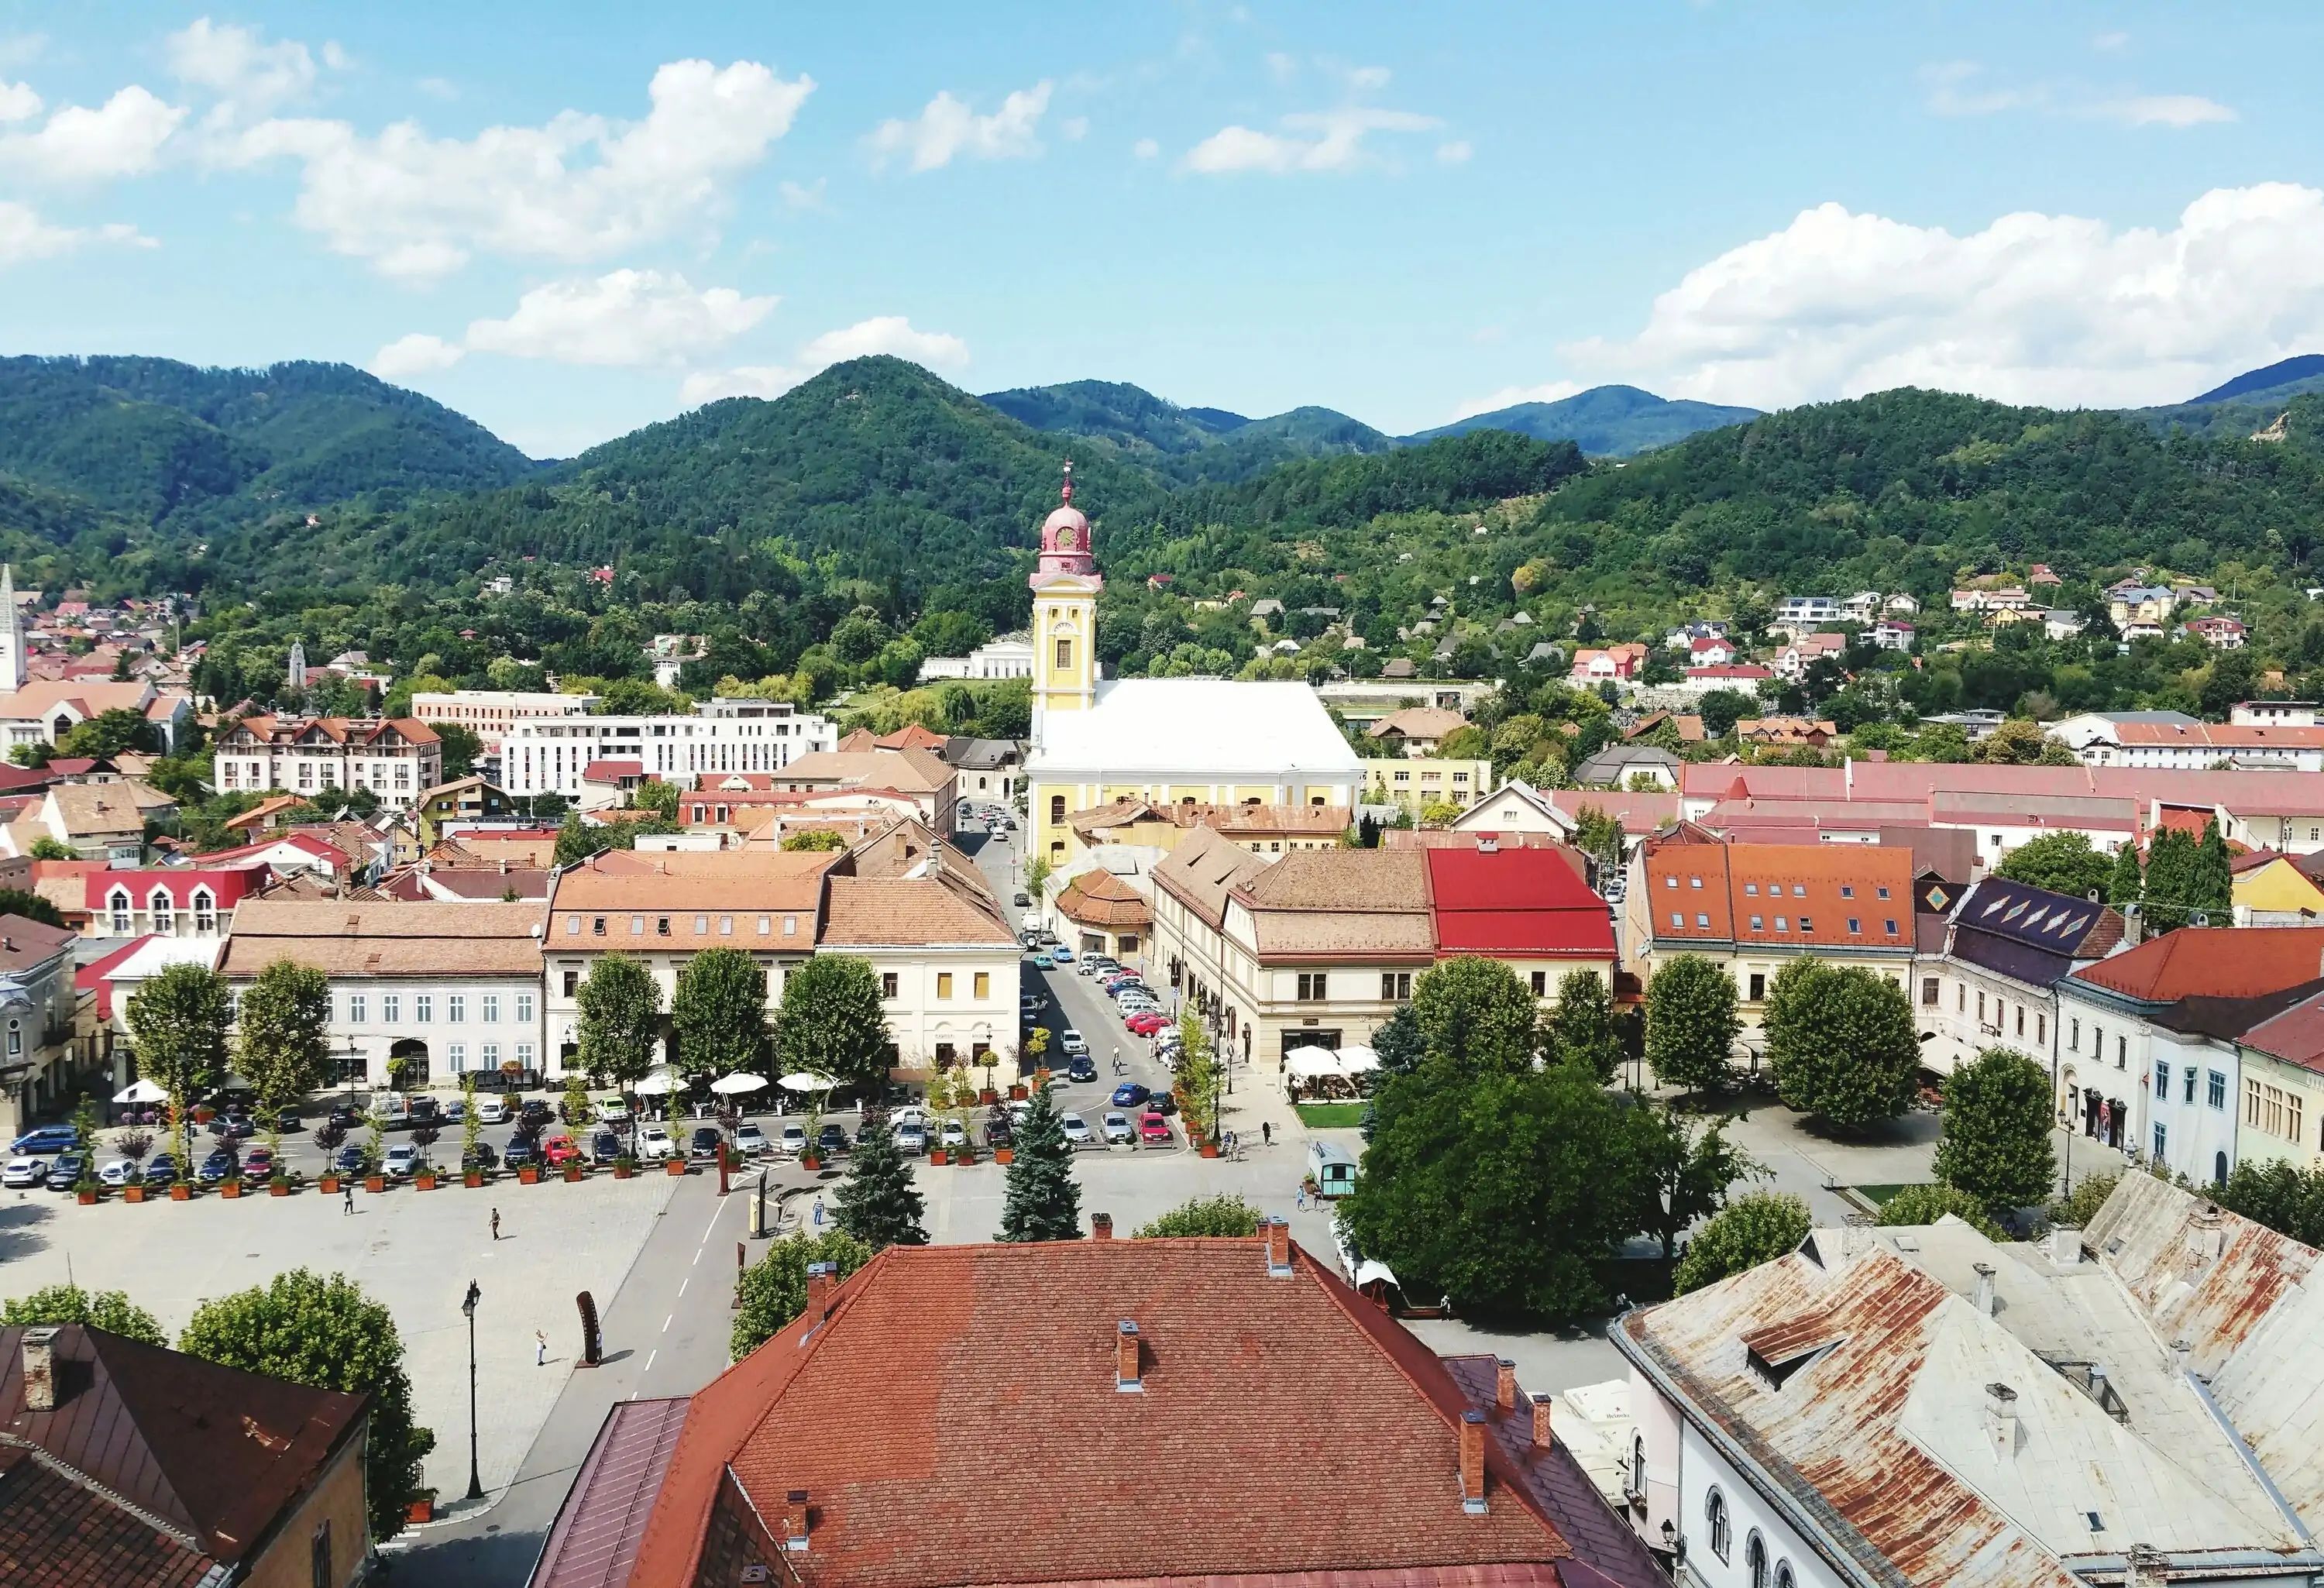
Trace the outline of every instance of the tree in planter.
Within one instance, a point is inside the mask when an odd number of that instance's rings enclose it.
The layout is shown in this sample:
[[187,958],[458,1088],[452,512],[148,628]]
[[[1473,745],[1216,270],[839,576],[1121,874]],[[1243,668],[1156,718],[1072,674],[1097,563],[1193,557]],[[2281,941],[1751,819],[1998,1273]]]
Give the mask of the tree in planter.
[[188,1103],[192,1093],[211,1084],[224,1067],[233,1007],[226,978],[204,965],[183,963],[170,965],[143,983],[129,999],[125,1011],[141,1073],[169,1093],[177,1178],[185,1182],[191,1175],[191,1124]]
[[117,1139],[116,1147],[119,1157],[130,1166],[132,1179],[140,1178],[139,1168],[151,1153],[154,1145],[154,1138],[151,1131],[140,1128],[125,1131]]
[[384,1155],[383,1142],[385,1129],[385,1121],[380,1103],[374,1099],[367,1104],[360,1122],[367,1135],[363,1146],[364,1172],[368,1175],[379,1172]]
[[1961,1219],[1997,1242],[2006,1238],[1978,1198],[1945,1184],[1926,1184],[1907,1186],[1891,1196],[1882,1205],[1876,1223],[1884,1226],[1915,1226],[1933,1223],[1948,1213]]
[[328,1075],[331,1003],[327,975],[319,969],[282,957],[264,966],[239,999],[235,1062],[237,1072],[251,1083],[266,1114],[271,1159],[278,1167],[281,1162],[281,1111],[322,1085]]
[[1618,1074],[1625,1057],[1621,1036],[1616,1026],[1610,997],[1605,983],[1593,970],[1576,970],[1561,978],[1556,1002],[1542,1022],[1545,1055],[1554,1061],[1577,1065],[1596,1076],[1600,1085],[1610,1084]]
[[681,1063],[689,1074],[720,1074],[749,1070],[762,1062],[767,1045],[766,974],[747,951],[715,947],[693,956],[679,975],[670,1011]]
[[899,1154],[891,1130],[884,1119],[875,1118],[865,1123],[858,1136],[851,1163],[851,1172],[835,1196],[837,1228],[876,1251],[891,1245],[920,1246],[929,1240],[922,1224],[925,1201],[916,1188],[910,1168]]
[[1733,1199],[1694,1234],[1673,1275],[1674,1294],[1683,1295],[1795,1251],[1811,1232],[1812,1221],[1806,1204],[1795,1195],[1755,1191]]
[[52,1285],[0,1305],[0,1327],[78,1324],[157,1346],[166,1346],[169,1341],[158,1320],[118,1290],[85,1291],[75,1284]]
[[1665,963],[1648,983],[1646,1057],[1659,1082],[1687,1091],[1715,1095],[1726,1090],[1732,1079],[1731,1054],[1741,1028],[1734,983],[1724,967],[1703,956],[1681,954]]
[[424,1171],[432,1172],[433,1168],[429,1149],[440,1140],[441,1131],[435,1124],[424,1124],[411,1131],[411,1141],[419,1149],[420,1166]]
[[561,1098],[566,1124],[576,1130],[586,1128],[594,1116],[584,1074],[576,1069],[567,1073]]
[[1213,1132],[1218,1095],[1222,1076],[1209,1033],[1190,1013],[1180,1018],[1181,1044],[1174,1062],[1174,1084],[1183,1093],[1186,1123],[1207,1138]]
[[1884,977],[1859,967],[1832,968],[1817,960],[1797,960],[1780,970],[1768,987],[1764,1029],[1775,1085],[1786,1106],[1844,1130],[1855,1130],[1904,1113],[1914,1096],[1920,1050],[1909,1004],[1903,991]]
[[1250,1236],[1258,1233],[1263,1214],[1240,1196],[1223,1196],[1192,1199],[1136,1230],[1135,1238]]
[[338,1149],[346,1142],[348,1133],[345,1126],[333,1122],[327,1122],[314,1132],[315,1144],[324,1152],[325,1173],[337,1173],[336,1159]]
[[774,1020],[774,1047],[785,1066],[862,1086],[867,1096],[881,1094],[888,1079],[892,1048],[878,974],[868,961],[857,956],[817,954],[788,974]]
[[325,1278],[303,1268],[276,1276],[270,1283],[206,1303],[198,1309],[178,1343],[180,1350],[206,1360],[312,1387],[364,1394],[369,1398],[366,1482],[372,1538],[382,1541],[401,1531],[410,1502],[425,1495],[422,1460],[436,1445],[433,1432],[415,1425],[401,1338],[392,1314],[342,1274]]
[[1052,1087],[1045,1084],[1037,1090],[1015,1144],[1013,1161],[1007,1168],[1003,1217],[999,1240],[1018,1242],[1080,1239],[1080,1192],[1073,1173],[1073,1148],[1065,1136]]
[[772,1242],[760,1259],[742,1272],[735,1287],[742,1306],[736,1311],[730,1339],[731,1358],[739,1362],[805,1312],[807,1297],[807,1269],[816,1262],[835,1264],[834,1283],[843,1280],[875,1256],[875,1249],[838,1228],[812,1235],[803,1233]]
[[479,1167],[476,1151],[481,1137],[482,1123],[477,1106],[475,1072],[463,1073],[461,1079],[463,1103],[461,1166],[464,1173],[472,1167]]
[[2052,1140],[2052,1103],[2049,1073],[2024,1053],[1996,1046],[1959,1069],[1944,1083],[1941,1131],[1932,1167],[1939,1180],[1978,1199],[1989,1213],[2002,1214],[2045,1202],[2056,1179],[2056,1159]]
[[1529,1066],[1534,1054],[1536,1007],[1534,999],[1506,964],[1477,956],[1461,956],[1441,963],[1420,976],[1415,983],[1411,1005],[1425,1054],[1432,1059],[1443,1059],[1464,1074],[1513,1073]]
[[1701,1219],[1717,1214],[1727,1203],[1730,1188],[1741,1180],[1766,1177],[1768,1169],[1725,1138],[1723,1124],[1713,1124],[1698,1132],[1671,1111],[1643,1103],[1625,1114],[1633,1179],[1639,1199],[1636,1220],[1640,1228],[1661,1240],[1665,1259],[1674,1256],[1678,1237]]
[[640,962],[620,953],[602,956],[575,992],[579,1015],[576,1034],[580,1068],[603,1076],[626,1094],[651,1070],[659,1037],[660,992],[652,974]]
[[73,1122],[76,1136],[76,1149],[82,1157],[84,1164],[93,1170],[96,1154],[99,1124],[96,1103],[93,1099],[84,1096],[75,1108]]

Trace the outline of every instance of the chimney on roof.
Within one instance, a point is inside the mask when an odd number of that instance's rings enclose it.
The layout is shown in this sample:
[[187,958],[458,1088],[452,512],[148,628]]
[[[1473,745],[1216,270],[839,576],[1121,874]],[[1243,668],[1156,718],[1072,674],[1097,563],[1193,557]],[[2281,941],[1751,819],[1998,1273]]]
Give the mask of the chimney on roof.
[[2053,1264],[2060,1267],[2073,1267],[2080,1265],[2083,1251],[2080,1229],[2069,1225],[2053,1226],[2051,1238],[2051,1255]]
[[1994,1265],[1980,1261],[1973,1265],[1976,1279],[1973,1304],[1981,1314],[1990,1316],[1995,1314],[1995,1282],[1996,1269]]
[[1277,1216],[1269,1219],[1266,1227],[1267,1272],[1270,1278],[1286,1278],[1291,1274],[1290,1241],[1287,1222],[1284,1217]]
[[23,1408],[30,1411],[53,1411],[57,1402],[53,1342],[60,1332],[57,1326],[45,1325],[26,1328],[21,1338]]
[[2216,1203],[2205,1202],[2199,1206],[2191,1216],[2185,1240],[2187,1249],[2199,1261],[2207,1263],[2218,1259],[2223,1248],[2222,1215]]
[[786,1552],[804,1553],[808,1547],[808,1492],[805,1490],[790,1490],[787,1495],[782,1516],[783,1536],[782,1546]]
[[1111,1241],[1113,1236],[1113,1223],[1111,1215],[1106,1213],[1093,1213],[1091,1216],[1091,1240],[1099,1242]]
[[1116,1387],[1119,1393],[1139,1393],[1143,1388],[1140,1373],[1140,1340],[1139,1327],[1133,1320],[1124,1318],[1119,1322],[1116,1338]]
[[2191,1356],[2191,1344],[2184,1337],[2174,1339],[2165,1350],[2165,1369],[2175,1377],[2183,1379],[2189,1371]]
[[1515,1364],[1509,1358],[1498,1358],[1496,1365],[1496,1399],[1498,1407],[1505,1413],[1515,1409],[1517,1383]]
[[1532,1400],[1532,1445],[1536,1451],[1545,1453],[1554,1448],[1554,1441],[1551,1399],[1546,1396],[1536,1396]]
[[1997,1457],[2004,1460],[2014,1460],[2018,1433],[2017,1394],[2010,1386],[1997,1382],[1986,1385],[1984,1413],[1985,1427]]
[[1484,1484],[1484,1456],[1485,1420],[1483,1413],[1471,1410],[1463,1413],[1459,1429],[1459,1476],[1463,1512],[1470,1514],[1483,1514],[1487,1510]]
[[807,1314],[818,1324],[828,1316],[832,1273],[835,1265],[827,1261],[809,1264],[807,1274]]

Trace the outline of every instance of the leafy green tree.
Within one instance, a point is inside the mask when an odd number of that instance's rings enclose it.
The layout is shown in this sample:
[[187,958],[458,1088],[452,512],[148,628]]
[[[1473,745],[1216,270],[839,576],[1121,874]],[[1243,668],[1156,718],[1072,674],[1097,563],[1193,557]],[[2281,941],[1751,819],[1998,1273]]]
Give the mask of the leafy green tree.
[[1398,1006],[1388,1020],[1375,1028],[1370,1043],[1379,1062],[1379,1075],[1381,1080],[1416,1071],[1427,1056],[1416,1015],[1410,1002]]
[[140,1074],[169,1093],[175,1160],[180,1179],[189,1178],[192,1170],[189,1103],[191,1094],[214,1083],[225,1066],[233,1004],[226,978],[203,964],[181,963],[171,965],[142,983],[128,1000],[125,1013]]
[[586,823],[578,811],[571,811],[565,815],[553,852],[553,864],[566,868],[613,849],[633,847],[638,824],[630,822]]
[[1894,1194],[1882,1205],[1877,1223],[1882,1226],[1916,1226],[1929,1224],[1950,1214],[1976,1227],[1989,1239],[1999,1241],[2006,1238],[1979,1199],[1946,1184],[1911,1185]]
[[1637,1195],[1638,1207],[1632,1216],[1637,1227],[1661,1240],[1665,1259],[1673,1255],[1679,1236],[1701,1219],[1715,1214],[1725,1205],[1731,1187],[1739,1181],[1764,1177],[1769,1172],[1748,1153],[1727,1140],[1722,1123],[1697,1131],[1671,1111],[1641,1102],[1623,1115],[1625,1144],[1629,1154],[1628,1171]]
[[841,833],[829,828],[816,828],[786,835],[780,841],[780,849],[788,852],[836,852],[846,848],[846,840]]
[[141,711],[116,706],[70,727],[57,743],[55,753],[60,757],[109,758],[128,751],[156,752],[161,747],[155,729]]
[[441,775],[447,781],[466,777],[474,771],[484,752],[480,736],[472,729],[459,724],[440,723],[432,725],[440,743]]
[[2205,912],[2207,923],[2214,927],[2232,925],[2232,863],[2217,817],[2208,821],[2190,867],[2191,909]]
[[1257,1233],[1264,1214],[1239,1196],[1218,1195],[1211,1197],[1192,1199],[1154,1219],[1135,1232],[1136,1238],[1211,1237],[1247,1237]]
[[747,1071],[764,1060],[768,1039],[765,972],[747,951],[714,947],[696,955],[680,973],[673,998],[671,1013],[680,1064],[690,1073]]
[[372,1538],[384,1541],[402,1529],[409,1503],[424,1495],[423,1461],[435,1445],[435,1434],[413,1422],[410,1388],[400,1334],[392,1314],[341,1273],[325,1278],[303,1268],[279,1274],[268,1283],[202,1304],[179,1341],[179,1350],[224,1365],[317,1388],[363,1394],[370,1398],[365,1480]]
[[[43,835],[34,840],[28,853],[30,858],[36,861],[73,860],[79,858],[78,852],[69,845],[48,835]],[[26,913],[21,909],[14,909],[8,913]]]
[[1073,1148],[1065,1138],[1052,1087],[1045,1084],[1034,1093],[1031,1107],[1016,1135],[1013,1161],[1007,1167],[1004,1204],[1000,1239],[1010,1243],[1080,1239],[1080,1190],[1073,1172]]
[[1536,1010],[1535,1001],[1512,970],[1499,961],[1465,956],[1442,962],[1416,980],[1411,1005],[1425,1053],[1467,1074],[1516,1070],[1529,1066],[1533,1053]]
[[1576,846],[1597,864],[1600,877],[1621,863],[1625,837],[1619,818],[1609,815],[1595,805],[1583,804],[1577,812]]
[[1379,1095],[1377,1127],[1356,1191],[1340,1205],[1358,1248],[1390,1266],[1414,1297],[1448,1296],[1463,1312],[1558,1321],[1594,1314],[1608,1303],[1596,1267],[1635,1226],[1636,1202],[1617,1100],[1575,1066],[1464,1075],[1434,1058],[1417,1073],[1388,1081]]
[[1610,997],[1604,980],[1593,970],[1576,970],[1561,978],[1556,1002],[1544,1020],[1544,1053],[1558,1062],[1578,1065],[1602,1085],[1612,1083],[1626,1057],[1621,1037],[1616,1026]]
[[2093,848],[2087,836],[2075,830],[2046,834],[2025,843],[2011,852],[1996,869],[1995,875],[2081,899],[2096,894],[2105,897],[2116,863]]
[[815,1234],[802,1233],[771,1242],[761,1258],[745,1269],[737,1283],[738,1307],[730,1336],[730,1356],[737,1362],[761,1345],[807,1310],[809,1266],[819,1262],[835,1264],[834,1285],[844,1280],[876,1255],[876,1249],[839,1228]]
[[1673,1274],[1674,1293],[1683,1296],[1795,1251],[1812,1231],[1812,1219],[1804,1201],[1793,1194],[1755,1191],[1735,1198],[1694,1233]]
[[2109,905],[2118,908],[2138,904],[2144,891],[2144,878],[2137,843],[2134,837],[2125,841],[2116,852],[2107,885],[2106,900]]
[[0,916],[12,916],[61,928],[66,925],[61,913],[50,900],[35,892],[12,888],[0,888]]
[[877,971],[862,956],[820,953],[788,973],[774,1021],[774,1045],[784,1066],[872,1088],[885,1083],[894,1058]]
[[2052,1139],[2053,1104],[2048,1071],[2030,1057],[2012,1048],[1995,1046],[1956,1071],[1943,1085],[1943,1124],[1932,1167],[1939,1180],[1977,1198],[1991,1214],[2001,1214],[2044,1202],[2055,1180],[2056,1162]]
[[884,1117],[875,1115],[862,1125],[851,1159],[850,1174],[835,1195],[837,1227],[875,1251],[892,1245],[920,1246],[929,1241],[923,1224],[925,1205]]
[[331,1002],[326,973],[285,957],[266,965],[238,1000],[235,1068],[256,1091],[267,1120],[269,1142],[275,1163],[281,1163],[280,1112],[322,1085],[328,1077]]
[[2282,1159],[2246,1159],[2236,1166],[2218,1199],[2228,1210],[2310,1246],[2324,1242],[2324,1165],[2300,1169]]
[[1740,691],[1717,688],[1705,694],[1699,704],[1699,712],[1702,718],[1705,734],[1713,739],[1722,739],[1731,734],[1738,721],[1760,716],[1763,708],[1756,698]]
[[576,990],[578,1058],[582,1068],[625,1091],[635,1085],[651,1069],[659,1039],[660,990],[651,972],[641,962],[620,953],[601,955]]
[[680,793],[676,784],[656,778],[649,778],[643,781],[634,792],[632,803],[636,809],[652,812],[668,821],[674,823],[678,820]]
[[167,1346],[168,1338],[155,1316],[131,1302],[124,1291],[116,1290],[87,1291],[71,1283],[49,1286],[0,1305],[0,1327],[78,1324],[157,1346]]
[[2154,833],[2149,844],[2141,905],[2148,931],[2159,934],[2186,926],[2192,910],[2201,907],[2201,891],[2197,873],[2200,862],[2194,836],[2173,827],[2163,827]]
[[[2091,1174],[2076,1183],[2067,1196],[2051,1203],[2047,1214],[2053,1224],[2082,1229],[2088,1227],[2120,1180],[2119,1171],[2113,1173]],[[2227,1195],[2223,1192],[2220,1199],[2223,1205],[2229,1205]],[[2250,1162],[2246,1159],[2246,1165],[2238,1165],[2238,1172]]]
[[1661,1084],[1715,1095],[1726,1090],[1732,1081],[1731,1053],[1741,1029],[1734,982],[1723,966],[1702,956],[1682,954],[1667,961],[1648,983],[1646,1057]]
[[1920,1049],[1909,1005],[1903,992],[1882,976],[1859,967],[1832,968],[1816,960],[1799,960],[1785,966],[1769,986],[1764,1026],[1774,1083],[1786,1106],[1849,1131],[1903,1113],[1914,1098]]

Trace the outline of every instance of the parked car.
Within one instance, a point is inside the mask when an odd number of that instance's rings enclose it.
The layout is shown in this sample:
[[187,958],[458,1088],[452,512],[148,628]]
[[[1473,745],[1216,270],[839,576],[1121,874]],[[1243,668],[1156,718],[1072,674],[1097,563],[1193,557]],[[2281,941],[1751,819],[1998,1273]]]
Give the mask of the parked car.
[[1068,1080],[1074,1082],[1084,1082],[1095,1080],[1097,1074],[1093,1060],[1085,1051],[1072,1057],[1067,1068]]
[[1029,895],[1025,891],[1019,891],[1014,893],[1012,900],[1012,906],[1018,908],[1028,908],[1030,904]]
[[697,1126],[691,1133],[688,1155],[695,1159],[715,1160],[724,1140],[724,1132],[715,1126]]
[[599,1130],[592,1138],[590,1154],[592,1161],[599,1165],[611,1164],[624,1154],[626,1148],[620,1135],[613,1131]]
[[70,1150],[78,1144],[78,1138],[77,1129],[70,1125],[43,1125],[20,1136],[11,1143],[11,1154],[21,1157],[46,1157]]
[[200,1183],[212,1184],[240,1176],[240,1164],[238,1156],[231,1147],[222,1147],[209,1152],[197,1171],[197,1178]]
[[504,1166],[512,1169],[519,1169],[529,1167],[539,1167],[541,1160],[538,1138],[521,1134],[511,1139],[503,1153],[503,1159]]
[[1063,1115],[1061,1122],[1064,1134],[1068,1142],[1076,1147],[1093,1145],[1096,1140],[1086,1122],[1078,1113],[1070,1113]]
[[1131,1014],[1124,1024],[1130,1031],[1141,1036],[1151,1037],[1168,1028],[1171,1023],[1168,1019],[1158,1011],[1149,1010]]
[[445,1122],[443,1113],[438,1100],[429,1095],[421,1094],[410,1096],[407,1103],[405,1123],[414,1128],[439,1126]]
[[1051,960],[1057,965],[1070,965],[1075,962],[1075,955],[1070,947],[1059,943],[1051,949]]
[[284,1134],[297,1134],[305,1128],[299,1109],[287,1108],[281,1111],[277,1116],[276,1128]]
[[1004,1115],[998,1117],[988,1117],[982,1131],[983,1139],[988,1146],[996,1148],[1013,1145],[1014,1130],[1010,1120]]
[[26,1188],[37,1186],[44,1181],[48,1171],[48,1165],[40,1159],[28,1156],[20,1156],[12,1159],[0,1172],[0,1186],[8,1188]]
[[627,1099],[620,1094],[595,1101],[594,1106],[597,1122],[607,1124],[626,1124],[632,1117],[632,1111]]
[[804,1125],[796,1122],[783,1124],[778,1133],[776,1149],[779,1153],[796,1155],[806,1150],[807,1140]]
[[410,1177],[419,1168],[420,1155],[418,1147],[407,1142],[400,1142],[389,1148],[384,1156],[383,1166],[384,1173],[392,1178],[402,1179]]
[[262,1184],[272,1178],[276,1168],[272,1149],[264,1145],[251,1147],[242,1156],[242,1175],[246,1183]]
[[144,1179],[149,1186],[167,1186],[176,1179],[178,1173],[173,1153],[161,1152],[148,1160],[144,1168]]
[[961,1122],[955,1120],[946,1119],[940,1122],[939,1144],[946,1149],[966,1145],[969,1139],[966,1130]]
[[445,1123],[465,1123],[466,1109],[465,1098],[456,1096],[447,1101],[442,1107],[442,1119]]
[[1116,1107],[1132,1107],[1144,1103],[1152,1094],[1149,1088],[1141,1084],[1126,1082],[1115,1087],[1109,1101]]
[[1068,1055],[1082,1054],[1088,1052],[1088,1042],[1075,1028],[1066,1027],[1059,1034],[1060,1049]]
[[508,1122],[510,1112],[506,1100],[497,1095],[487,1095],[478,1098],[476,1105],[478,1121],[484,1124],[493,1125]]
[[755,1123],[744,1122],[738,1125],[734,1134],[734,1147],[737,1151],[745,1156],[763,1156],[770,1150],[770,1144],[762,1129]]
[[853,1144],[845,1129],[837,1123],[826,1123],[823,1127],[817,1139],[816,1150],[820,1156],[828,1157],[847,1152]]
[[555,1112],[549,1103],[540,1099],[527,1099],[520,1105],[517,1117],[520,1124],[539,1129],[545,1128],[555,1117]]
[[1093,977],[1120,970],[1120,963],[1111,956],[1099,954],[1083,956],[1078,964],[1078,973],[1085,977]]
[[1145,1142],[1169,1143],[1173,1134],[1163,1114],[1149,1111],[1141,1116],[1139,1123],[1139,1136]]
[[649,1161],[659,1161],[677,1156],[678,1150],[666,1125],[657,1122],[649,1122],[641,1126],[638,1137],[640,1159]]
[[[106,1163],[99,1169],[98,1177],[101,1184],[108,1187],[118,1188],[141,1177],[137,1167],[126,1159],[117,1159]],[[0,1171],[0,1186],[13,1186],[18,1183],[5,1179],[5,1171]],[[17,1160],[32,1164],[36,1168],[45,1168],[38,1160]]]
[[354,1175],[362,1173],[366,1167],[366,1156],[362,1146],[349,1143],[339,1149],[333,1163],[334,1168],[342,1175]]
[[1177,1113],[1177,1104],[1174,1096],[1167,1090],[1157,1090],[1151,1093],[1146,1102],[1146,1112],[1159,1113],[1167,1116]]
[[927,1135],[926,1126],[919,1122],[914,1121],[896,1125],[894,1131],[895,1141],[899,1153],[916,1156],[927,1150]]
[[462,1159],[463,1173],[473,1170],[488,1173],[499,1167],[501,1161],[497,1151],[487,1142],[479,1141],[472,1150],[464,1151]]
[[212,1134],[228,1142],[247,1139],[255,1134],[256,1127],[248,1115],[235,1109],[221,1114],[213,1120],[210,1128]]
[[545,1162],[552,1167],[561,1167],[567,1163],[579,1159],[582,1155],[580,1147],[571,1135],[559,1133],[548,1139],[542,1145],[541,1151]]
[[45,1181],[48,1190],[62,1192],[74,1189],[80,1177],[83,1166],[87,1160],[86,1155],[77,1152],[69,1152],[58,1157],[50,1169]]
[[327,1111],[327,1123],[344,1130],[353,1130],[360,1127],[364,1122],[364,1110],[350,1102],[341,1101],[331,1105]]
[[1133,1140],[1134,1132],[1130,1121],[1126,1115],[1117,1111],[1109,1111],[1103,1117],[1103,1133],[1108,1144],[1117,1142],[1128,1143]]

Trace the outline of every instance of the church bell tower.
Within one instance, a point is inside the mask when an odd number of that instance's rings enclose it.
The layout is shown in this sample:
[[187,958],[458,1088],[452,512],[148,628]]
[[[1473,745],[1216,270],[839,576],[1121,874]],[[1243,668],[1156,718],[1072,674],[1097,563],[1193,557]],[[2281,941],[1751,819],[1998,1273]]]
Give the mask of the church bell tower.
[[1061,503],[1043,523],[1038,566],[1028,580],[1033,595],[1032,633],[1034,665],[1031,696],[1032,737],[1037,747],[1040,743],[1047,714],[1087,709],[1093,704],[1099,667],[1094,653],[1096,598],[1103,585],[1092,550],[1089,521],[1074,505],[1070,460],[1065,464]]

